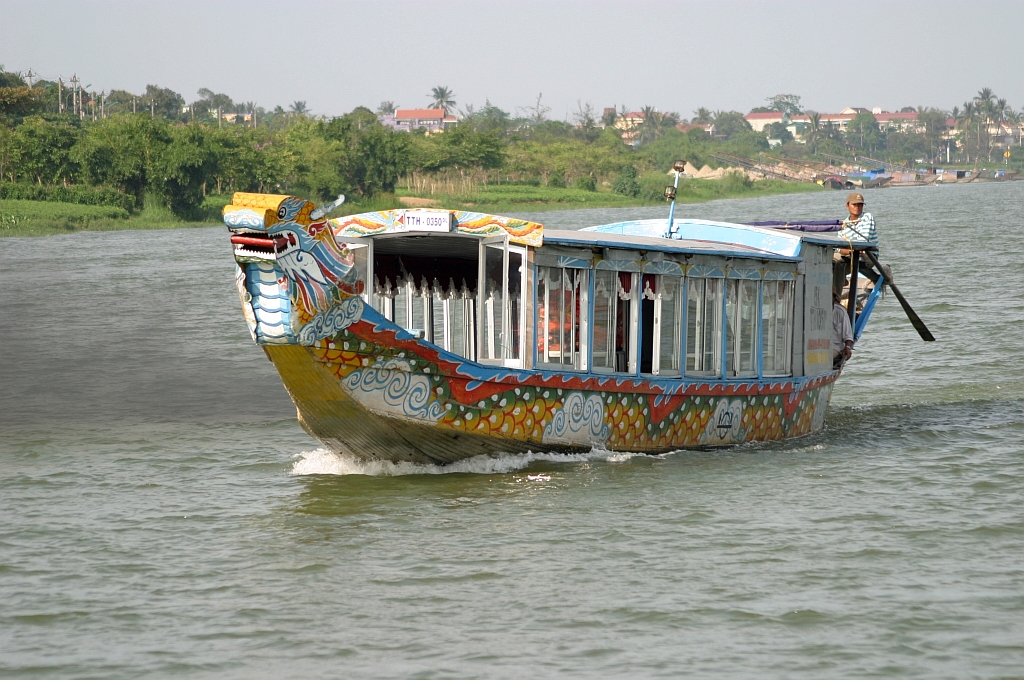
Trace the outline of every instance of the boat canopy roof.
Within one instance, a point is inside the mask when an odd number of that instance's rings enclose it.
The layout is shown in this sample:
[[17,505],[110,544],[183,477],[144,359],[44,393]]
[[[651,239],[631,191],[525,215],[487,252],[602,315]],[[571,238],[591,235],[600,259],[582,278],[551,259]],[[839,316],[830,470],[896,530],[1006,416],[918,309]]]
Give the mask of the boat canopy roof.
[[[343,237],[394,236],[429,231],[485,237],[507,233],[510,242],[536,247],[548,244],[575,247],[603,247],[674,253],[712,255],[753,259],[796,261],[802,260],[801,245],[806,243],[859,250],[874,248],[872,244],[846,240],[834,232],[806,231],[799,228],[806,223],[779,222],[764,226],[694,219],[675,220],[671,235],[667,219],[632,220],[574,230],[547,230],[541,224],[507,217],[461,211],[421,210],[394,210],[355,215],[331,220],[337,235]],[[410,224],[409,214],[451,213],[451,222],[440,229],[420,229]]]
[[556,245],[580,248],[592,247],[624,249],[683,254],[696,254],[717,256],[789,261],[799,261],[801,256],[769,251],[741,244],[692,239],[669,239],[659,236],[642,236],[604,232],[564,230],[547,230],[544,235],[544,245]]
[[[667,219],[632,220],[590,227],[580,230],[545,230],[542,224],[522,219],[458,210],[412,208],[365,213],[330,219],[336,237],[359,238],[429,232],[481,237],[504,235],[510,242],[539,248],[545,243],[581,247],[605,247],[763,259],[800,261],[802,243],[860,250],[876,249],[874,244],[842,238],[837,232],[820,230],[838,227],[839,222],[767,222],[744,224],[683,218],[674,221],[671,230]],[[264,231],[281,218],[277,214],[288,199],[305,205],[295,217],[305,223],[313,219],[311,203],[297,197],[236,193],[231,204],[224,208],[225,222],[230,227]]]
[[[650,249],[671,252],[688,252],[708,254],[723,254],[736,257],[758,257],[766,259],[801,260],[801,244],[806,243],[859,250],[874,248],[872,244],[848,240],[832,232],[813,232],[787,228],[787,222],[769,226],[762,226],[694,219],[675,220],[670,234],[667,219],[647,219],[621,222],[586,228],[581,233],[626,237],[626,241],[618,243],[615,247],[622,247],[624,242],[644,238],[653,242],[643,244]],[[552,232],[548,231],[544,236],[549,239]]]

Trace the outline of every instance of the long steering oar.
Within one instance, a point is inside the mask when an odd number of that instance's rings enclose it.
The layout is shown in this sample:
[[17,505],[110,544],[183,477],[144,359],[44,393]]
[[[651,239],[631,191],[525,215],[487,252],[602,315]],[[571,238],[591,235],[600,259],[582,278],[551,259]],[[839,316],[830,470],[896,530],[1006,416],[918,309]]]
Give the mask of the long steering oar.
[[[934,337],[927,327],[894,283],[890,281],[884,282],[892,289],[908,318],[921,337],[925,341],[935,341]],[[883,271],[882,266],[876,256],[872,251],[866,250],[862,251],[868,258],[879,272]]]

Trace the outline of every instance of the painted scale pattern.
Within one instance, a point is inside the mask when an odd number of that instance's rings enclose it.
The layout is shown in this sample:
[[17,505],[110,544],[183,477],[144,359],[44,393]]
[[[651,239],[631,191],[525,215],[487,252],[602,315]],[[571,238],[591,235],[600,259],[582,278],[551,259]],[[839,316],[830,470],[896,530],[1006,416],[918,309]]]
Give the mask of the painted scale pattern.
[[[380,317],[371,321],[366,317],[308,349],[359,403],[378,413],[456,431],[525,442],[540,448],[587,448],[600,445],[614,450],[657,451],[783,439],[810,433],[821,428],[836,373],[807,380],[801,391],[791,379],[775,383],[720,383],[571,376],[478,366],[416,340]],[[389,392],[389,399],[373,399],[367,384]],[[365,317],[377,315],[367,309]]]

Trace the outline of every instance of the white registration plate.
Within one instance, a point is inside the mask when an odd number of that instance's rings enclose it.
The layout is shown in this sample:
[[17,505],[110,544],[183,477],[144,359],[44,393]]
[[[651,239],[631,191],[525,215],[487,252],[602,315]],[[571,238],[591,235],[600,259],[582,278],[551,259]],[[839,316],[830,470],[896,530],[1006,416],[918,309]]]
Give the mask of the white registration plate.
[[451,230],[451,213],[446,210],[422,209],[410,209],[405,211],[403,223],[406,230],[413,231],[447,232]]

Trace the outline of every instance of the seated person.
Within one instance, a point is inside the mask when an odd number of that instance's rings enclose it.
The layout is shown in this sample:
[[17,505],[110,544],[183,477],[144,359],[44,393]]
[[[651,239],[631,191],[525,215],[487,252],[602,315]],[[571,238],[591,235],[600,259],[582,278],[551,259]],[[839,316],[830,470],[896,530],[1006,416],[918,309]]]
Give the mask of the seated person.
[[830,345],[832,351],[833,367],[838,368],[852,356],[854,339],[847,309],[840,302],[840,295],[833,290],[833,300],[832,333]]

